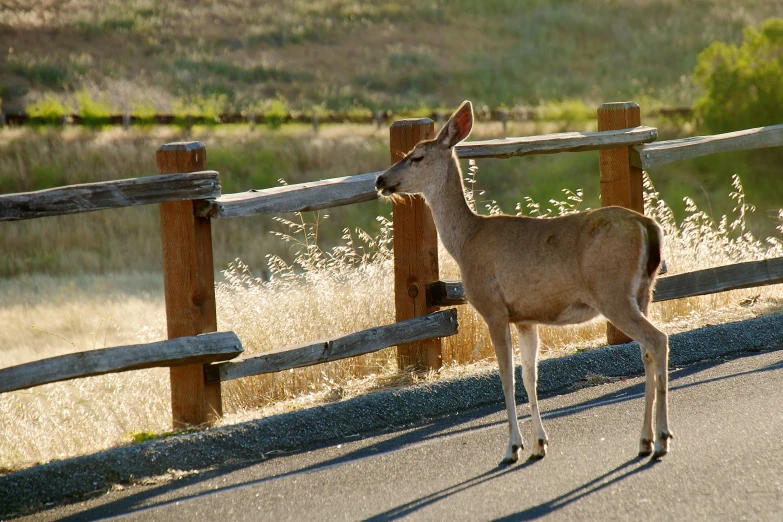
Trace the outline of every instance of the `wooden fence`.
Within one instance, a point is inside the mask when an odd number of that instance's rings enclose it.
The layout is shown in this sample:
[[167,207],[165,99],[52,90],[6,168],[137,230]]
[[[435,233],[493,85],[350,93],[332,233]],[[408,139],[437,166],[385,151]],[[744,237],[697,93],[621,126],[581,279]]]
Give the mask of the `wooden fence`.
[[[432,218],[422,199],[416,197],[393,206],[396,322],[340,337],[274,349],[255,356],[241,357],[242,344],[233,332],[217,332],[210,220],[327,208],[377,199],[374,182],[378,172],[233,194],[221,194],[218,172],[207,170],[205,147],[197,142],[164,144],[157,152],[158,175],[125,180],[68,186],[28,193],[0,195],[0,221],[27,219],[155,203],[160,209],[165,302],[169,340],[141,345],[116,347],[54,357],[0,370],[0,393],[69,379],[156,366],[170,367],[173,423],[175,427],[209,425],[222,415],[221,381],[333,361],[396,346],[399,367],[436,368],[442,364],[440,338],[458,333],[457,311],[439,307],[465,304],[461,281],[441,281],[438,274],[437,236]],[[642,170],[670,162],[721,152],[783,145],[783,124],[719,135],[656,142],[657,129],[641,125],[638,105],[630,102],[605,104],[598,108],[598,132],[575,132],[462,143],[456,147],[459,158],[495,158],[589,150],[598,150],[602,205],[618,205],[642,211]],[[732,265],[659,278],[653,300],[660,301],[783,282],[783,258]],[[390,128],[390,155],[392,164],[421,139],[434,136],[434,122],[426,118],[396,121]],[[627,340],[609,324],[606,336],[612,345]]]

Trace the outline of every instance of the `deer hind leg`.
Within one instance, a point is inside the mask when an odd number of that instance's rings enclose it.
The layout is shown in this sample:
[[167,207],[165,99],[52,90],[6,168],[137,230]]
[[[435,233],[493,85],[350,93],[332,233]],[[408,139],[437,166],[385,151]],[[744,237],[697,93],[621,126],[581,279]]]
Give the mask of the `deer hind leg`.
[[548,437],[543,427],[540,415],[537,397],[537,371],[538,337],[537,325],[517,323],[516,327],[518,332],[520,356],[521,356],[523,381],[530,405],[533,433],[533,449],[530,459],[541,459],[546,455],[548,444]]
[[[655,403],[655,422],[653,458],[659,458],[668,453],[670,440],[673,436],[668,424],[668,336],[650,323],[638,307],[637,302],[633,301],[624,307],[614,306],[600,310],[608,320],[627,335],[638,342],[641,346],[646,376],[645,415],[639,453],[648,454],[649,438],[650,432],[648,426],[652,422],[647,418],[652,416],[652,404]],[[653,390],[656,398],[653,402]]]
[[655,369],[652,355],[646,348],[642,346],[642,357],[645,373],[645,395],[644,416],[640,439],[639,450],[639,456],[647,456],[653,453],[654,434],[652,423],[652,417],[655,398],[656,388]]
[[667,454],[670,449],[670,441],[673,437],[673,434],[669,427],[668,416],[668,359],[669,353],[668,336],[660,332],[661,338],[656,346],[656,350],[653,354],[656,376],[655,380],[656,392],[656,435],[654,451],[652,458],[659,458]]
[[508,417],[510,438],[505,456],[500,464],[510,464],[518,461],[520,450],[524,448],[518,425],[515,400],[515,382],[512,345],[508,321],[493,321],[487,320],[490,334],[495,350],[499,367],[499,371]]
[[[652,418],[656,392],[656,384],[655,367],[652,354],[648,351],[644,345],[641,345],[641,352],[645,375],[645,395],[644,416],[640,439],[638,456],[648,456],[653,453],[653,445],[655,440],[652,422]],[[643,315],[647,315],[648,306],[651,299],[650,285],[646,284],[641,287],[637,296],[637,301],[640,310]]]

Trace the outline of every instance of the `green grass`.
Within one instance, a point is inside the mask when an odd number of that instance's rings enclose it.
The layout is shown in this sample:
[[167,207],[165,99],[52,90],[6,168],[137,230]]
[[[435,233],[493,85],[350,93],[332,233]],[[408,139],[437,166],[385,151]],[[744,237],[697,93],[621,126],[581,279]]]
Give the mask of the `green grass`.
[[58,89],[67,86],[69,76],[67,71],[63,66],[50,63],[45,60],[33,60],[26,62],[12,62],[10,68],[12,72],[28,80],[31,84],[51,89]]
[[698,53],[714,41],[738,42],[745,26],[760,24],[766,18],[783,15],[782,4],[763,0],[699,0],[683,4],[672,0],[576,1],[540,0],[521,4],[507,0],[470,0],[422,2],[399,0],[395,2],[344,0],[274,2],[260,7],[257,2],[225,6],[176,0],[151,7],[148,2],[48,2],[32,0],[27,11],[8,9],[0,13],[0,49],[14,49],[13,60],[0,61],[0,75],[6,107],[21,109],[47,92],[69,97],[69,90],[83,85],[107,95],[120,111],[130,98],[152,103],[162,112],[169,110],[176,100],[220,94],[241,110],[281,94],[294,109],[308,110],[313,104],[343,110],[356,106],[392,109],[446,106],[453,107],[464,99],[491,106],[537,105],[551,101],[578,100],[592,104],[632,98],[668,105],[691,105],[698,94],[691,80]]

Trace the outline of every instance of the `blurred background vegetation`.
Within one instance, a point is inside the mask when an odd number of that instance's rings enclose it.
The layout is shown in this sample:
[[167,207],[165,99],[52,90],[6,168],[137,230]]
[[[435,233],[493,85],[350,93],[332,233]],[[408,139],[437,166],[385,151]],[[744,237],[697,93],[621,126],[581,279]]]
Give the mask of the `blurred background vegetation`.
[[32,0],[0,5],[1,94],[6,112],[21,111],[36,102],[51,106],[57,100],[71,110],[86,103],[94,109],[136,113],[184,111],[235,112],[272,108],[275,103],[296,110],[400,109],[454,107],[465,98],[490,107],[534,106],[551,102],[579,101],[591,108],[603,101],[633,99],[645,106],[692,106],[700,92],[692,77],[699,53],[716,41],[736,46],[747,27],[758,27],[768,18],[783,16],[783,6],[767,0],[696,0],[684,3],[673,0],[530,0],[523,4],[509,0],[319,0],[196,2],[139,0],[94,2]]
[[[318,134],[308,125],[281,123],[287,113],[393,111],[397,116],[449,111],[464,99],[471,99],[478,112],[536,110],[537,122],[482,123],[474,132],[473,139],[595,129],[595,108],[603,102],[633,99],[642,107],[644,124],[658,126],[661,139],[783,123],[783,20],[783,3],[758,0],[696,0],[685,4],[671,0],[535,0],[522,4],[508,0],[359,1],[339,0],[256,2],[155,2],[148,0],[92,2],[30,0],[0,7],[0,96],[5,112],[22,111],[54,125],[8,130],[0,133],[0,193],[36,190],[67,184],[155,174],[154,151],[162,142],[195,138],[207,144],[209,168],[220,171],[224,193],[319,179],[382,170],[388,163],[388,132],[368,125],[321,125]],[[61,273],[159,269],[156,209],[127,210],[4,224],[0,242],[0,277],[36,272]],[[761,237],[774,233],[783,196],[783,183],[778,182],[783,150],[772,149],[706,157],[656,168],[649,174],[677,217],[684,217],[686,195],[716,217],[732,211],[731,174],[740,174],[748,198],[759,210],[747,219],[752,231]],[[529,197],[545,206],[565,189],[584,189],[583,208],[599,206],[596,152],[478,162],[479,212],[494,204],[510,214]],[[265,265],[265,254],[285,255],[287,247],[268,233],[280,229],[272,219],[260,218],[215,223],[216,265],[220,269],[238,256],[252,266]],[[321,222],[319,238],[325,249],[340,242],[345,227],[379,231],[376,216],[390,213],[389,205],[373,202],[329,211],[310,219]],[[188,130],[182,125],[186,113],[208,119],[225,112],[264,112],[268,123],[251,131],[248,125],[202,125]],[[101,127],[102,117],[128,111],[145,123],[156,113],[175,114],[179,127],[134,126],[130,132]],[[84,124],[81,128],[60,128],[63,113],[79,113]],[[695,113],[650,116],[650,112],[663,107],[693,108]]]

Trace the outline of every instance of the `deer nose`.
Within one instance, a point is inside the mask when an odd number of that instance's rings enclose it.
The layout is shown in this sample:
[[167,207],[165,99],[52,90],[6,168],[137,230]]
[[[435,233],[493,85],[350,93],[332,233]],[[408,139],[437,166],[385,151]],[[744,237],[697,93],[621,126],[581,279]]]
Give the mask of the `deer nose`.
[[396,192],[396,185],[391,184],[387,180],[383,175],[379,175],[376,179],[375,185],[376,191],[380,192],[382,195],[387,197],[390,196]]

